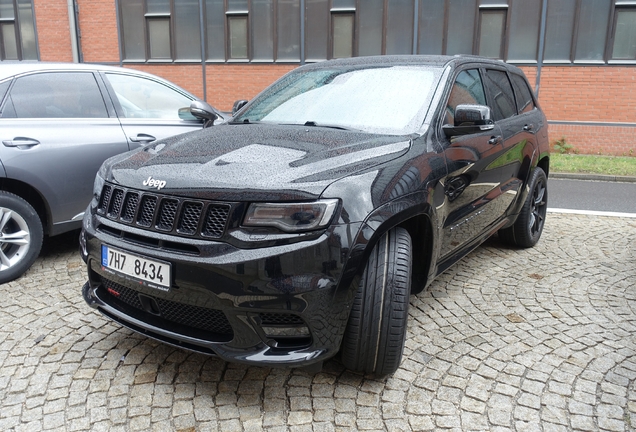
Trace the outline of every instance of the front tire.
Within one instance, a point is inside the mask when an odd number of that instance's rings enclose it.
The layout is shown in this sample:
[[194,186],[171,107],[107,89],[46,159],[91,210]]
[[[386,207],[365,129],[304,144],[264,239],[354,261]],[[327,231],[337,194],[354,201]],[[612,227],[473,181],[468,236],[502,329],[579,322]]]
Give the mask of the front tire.
[[42,245],[43,237],[42,223],[37,213],[30,204],[21,198],[9,192],[0,191],[0,284],[16,279],[29,269],[39,254]]
[[528,194],[521,210],[514,224],[510,227],[500,230],[498,234],[500,238],[507,243],[517,246],[527,248],[532,247],[538,242],[543,230],[547,209],[548,192],[547,187],[547,178],[545,173],[541,168],[537,167],[531,173],[528,183]]
[[341,347],[341,361],[349,370],[380,375],[392,374],[400,365],[406,336],[411,278],[412,254],[411,239],[409,233],[404,228],[394,228],[384,235],[372,251],[360,280]]

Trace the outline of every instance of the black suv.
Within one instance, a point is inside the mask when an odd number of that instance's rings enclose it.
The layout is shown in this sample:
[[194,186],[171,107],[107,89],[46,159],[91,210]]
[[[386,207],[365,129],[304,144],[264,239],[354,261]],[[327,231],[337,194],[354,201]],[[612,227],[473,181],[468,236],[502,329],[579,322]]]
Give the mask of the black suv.
[[315,366],[339,352],[346,368],[381,375],[392,373],[400,364],[407,328],[409,296],[426,288],[434,278],[496,232],[501,240],[522,247],[531,247],[539,240],[546,216],[549,157],[546,120],[521,70],[501,62],[475,57],[384,56],[331,61],[300,67],[271,85],[246,106],[239,100],[233,120],[226,124],[164,140],[105,161],[95,181],[93,198],[84,218],[80,249],[88,269],[88,281],[82,289],[86,303],[124,326],[164,342],[231,361],[268,366]]

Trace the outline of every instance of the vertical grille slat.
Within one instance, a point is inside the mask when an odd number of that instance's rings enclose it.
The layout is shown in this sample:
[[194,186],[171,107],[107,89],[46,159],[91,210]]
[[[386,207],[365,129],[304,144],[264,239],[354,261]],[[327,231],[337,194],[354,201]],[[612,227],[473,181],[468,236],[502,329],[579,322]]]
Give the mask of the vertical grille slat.
[[124,191],[121,189],[115,189],[113,192],[112,197],[110,201],[109,209],[107,215],[111,218],[116,219],[119,217],[124,196]]
[[202,229],[202,235],[207,237],[218,238],[222,236],[224,232],[229,213],[229,206],[224,206],[210,205],[206,214],[205,223]]
[[147,195],[142,198],[141,207],[137,221],[137,225],[144,227],[151,227],[154,219],[154,215],[156,207],[157,201],[157,197]]
[[172,196],[168,196],[136,190],[110,184],[104,184],[97,209],[98,213],[104,214],[110,219],[145,230],[164,232],[186,237],[221,238],[225,232],[230,210],[230,205],[200,200],[195,200]]
[[179,233],[190,235],[194,235],[197,231],[203,207],[203,203],[193,202],[186,202],[183,206],[181,213],[178,229]]
[[132,192],[128,192],[124,201],[123,210],[121,214],[121,220],[128,223],[132,222],[136,213],[139,199],[139,194]]
[[165,231],[171,231],[173,228],[179,202],[174,199],[167,199],[165,198],[161,201],[159,215],[159,219],[157,223],[157,229]]
[[108,185],[105,185],[103,189],[102,194],[100,198],[100,202],[98,207],[98,211],[101,213],[105,213],[108,207],[108,206],[112,192],[112,187]]

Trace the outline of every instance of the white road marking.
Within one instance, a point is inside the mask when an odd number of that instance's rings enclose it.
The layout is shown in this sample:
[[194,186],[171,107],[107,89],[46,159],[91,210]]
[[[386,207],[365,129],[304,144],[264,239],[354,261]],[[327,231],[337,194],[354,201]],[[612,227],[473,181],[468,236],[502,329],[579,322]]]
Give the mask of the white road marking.
[[574,214],[587,215],[600,216],[617,217],[632,218],[636,218],[636,213],[609,212],[601,211],[580,210],[570,209],[548,208],[546,212],[557,213]]

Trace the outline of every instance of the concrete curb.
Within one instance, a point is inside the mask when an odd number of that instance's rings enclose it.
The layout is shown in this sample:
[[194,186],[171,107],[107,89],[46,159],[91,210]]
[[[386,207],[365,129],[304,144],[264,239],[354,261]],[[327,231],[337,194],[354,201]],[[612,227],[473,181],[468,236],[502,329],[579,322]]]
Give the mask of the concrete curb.
[[608,175],[596,174],[574,173],[555,173],[551,172],[549,175],[549,178],[560,179],[583,180],[597,181],[616,182],[636,183],[636,177],[630,176],[620,176]]

